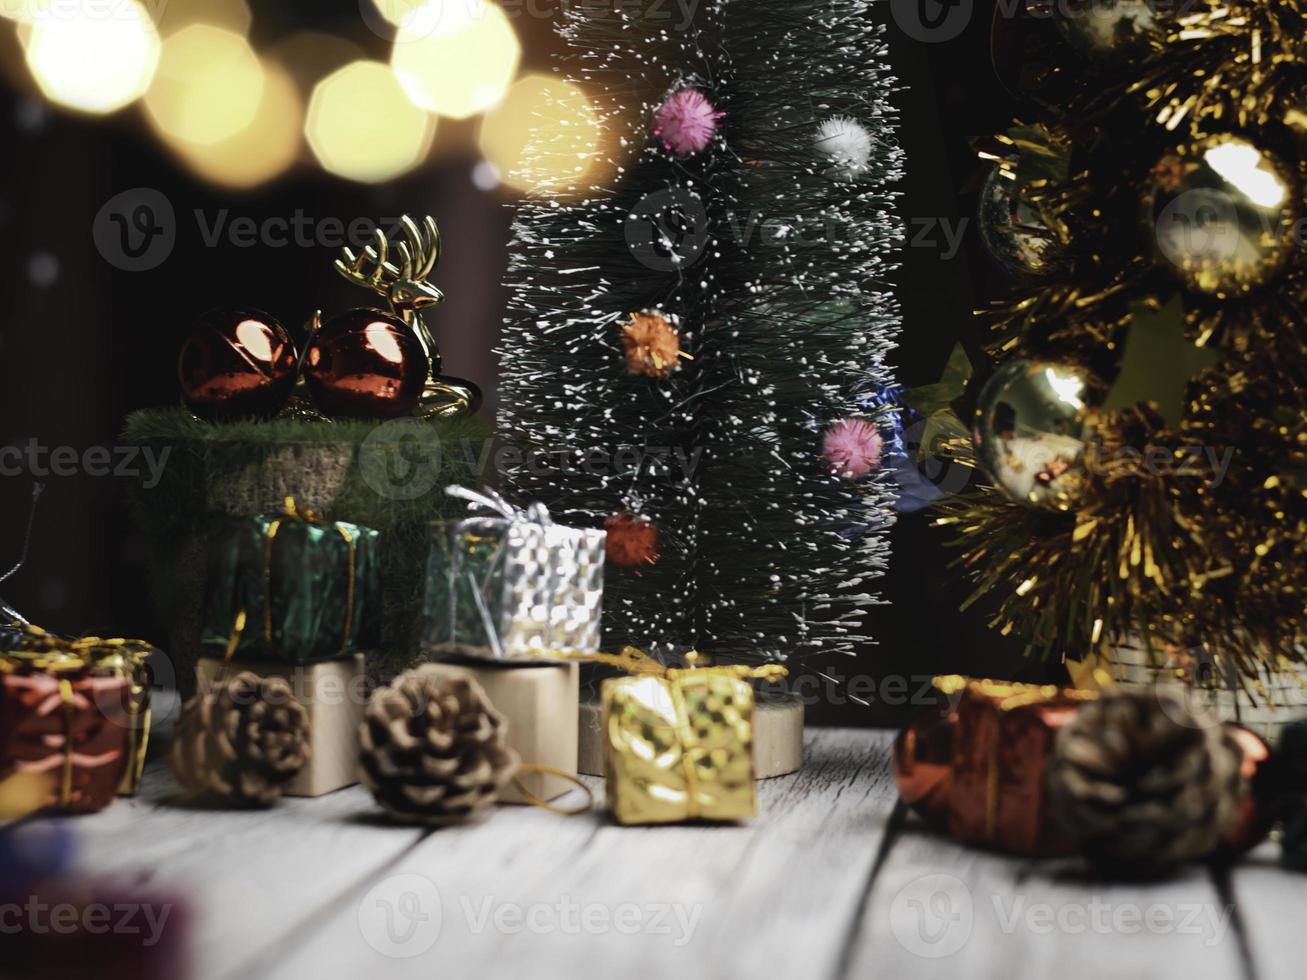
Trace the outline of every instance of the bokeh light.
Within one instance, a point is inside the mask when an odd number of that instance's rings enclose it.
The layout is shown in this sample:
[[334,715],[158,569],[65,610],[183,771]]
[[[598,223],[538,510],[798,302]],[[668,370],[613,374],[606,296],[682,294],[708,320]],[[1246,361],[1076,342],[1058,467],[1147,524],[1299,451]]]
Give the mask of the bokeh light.
[[517,71],[521,48],[507,15],[497,4],[486,2],[435,0],[413,15],[410,23],[399,30],[392,52],[392,66],[412,101],[424,109],[455,119],[468,118],[499,103]]
[[[159,32],[165,38],[192,24],[205,24],[223,28],[243,36],[248,36],[252,22],[252,15],[246,0],[152,0]],[[45,0],[45,2],[57,2],[57,0]]]
[[49,7],[51,0],[0,0],[0,16],[21,23],[32,24],[45,9]]
[[580,88],[556,77],[529,73],[514,83],[501,104],[486,115],[481,128],[479,141],[482,154],[494,167],[505,184],[526,191],[563,188],[574,183],[588,171],[599,150],[600,124],[590,100]]
[[[437,17],[437,5],[428,0],[363,0],[372,6],[385,21],[397,28],[416,25],[423,19]],[[470,4],[478,0],[458,0]]]
[[376,183],[391,179],[422,163],[430,148],[436,125],[434,118],[411,102],[390,67],[375,61],[355,61],[324,79],[312,93],[305,130],[308,142],[320,164],[333,174],[362,182]]
[[90,113],[110,113],[130,104],[146,92],[160,64],[160,38],[156,27],[138,0],[119,0],[108,9],[98,0],[63,0],[56,15],[53,11],[40,16],[24,30],[27,65],[45,97],[58,104]]
[[367,57],[365,51],[357,44],[338,35],[317,31],[300,31],[276,41],[267,51],[267,55],[277,60],[289,70],[306,101],[319,81],[350,63]]
[[263,67],[265,82],[256,114],[249,125],[234,135],[216,143],[202,146],[179,141],[169,141],[173,148],[193,172],[212,182],[234,188],[254,187],[280,176],[295,164],[300,155],[304,113],[303,100],[293,78],[283,65],[265,60]]
[[260,60],[242,34],[208,24],[192,24],[167,37],[155,81],[146,95],[145,104],[150,121],[168,140],[209,146],[231,138],[251,125],[262,101],[265,77]]

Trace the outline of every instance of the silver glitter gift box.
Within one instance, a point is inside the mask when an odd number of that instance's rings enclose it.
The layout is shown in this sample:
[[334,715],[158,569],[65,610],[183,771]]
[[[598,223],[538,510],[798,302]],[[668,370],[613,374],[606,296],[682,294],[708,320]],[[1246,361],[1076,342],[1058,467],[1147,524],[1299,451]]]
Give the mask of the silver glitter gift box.
[[430,654],[456,653],[498,660],[547,660],[558,654],[595,652],[599,647],[606,535],[603,531],[574,529],[555,524],[542,504],[522,511],[491,491],[480,493],[453,486],[446,492],[469,502],[474,513],[463,520],[436,522],[427,566],[424,645]]

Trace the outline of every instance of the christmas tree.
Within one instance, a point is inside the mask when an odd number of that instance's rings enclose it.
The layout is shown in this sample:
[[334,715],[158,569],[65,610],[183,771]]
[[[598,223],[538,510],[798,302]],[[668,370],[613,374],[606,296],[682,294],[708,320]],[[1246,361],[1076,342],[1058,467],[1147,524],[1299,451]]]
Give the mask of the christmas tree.
[[569,5],[559,28],[567,46],[564,73],[593,99],[606,137],[604,177],[528,199],[519,206],[512,242],[511,305],[502,349],[501,432],[524,456],[506,482],[519,499],[544,501],[561,523],[609,529],[604,641],[612,648],[629,642],[670,659],[694,649],[712,658],[751,661],[855,651],[866,638],[863,617],[886,559],[891,493],[886,474],[895,421],[892,399],[882,398],[899,317],[889,281],[901,236],[892,187],[901,169],[884,35],[870,0],[706,0],[685,23],[653,6],[609,2]]
[[1035,651],[1080,660],[1142,646],[1158,668],[1205,662],[1222,685],[1243,677],[1243,690],[1264,701],[1273,676],[1302,662],[1307,634],[1307,265],[1300,240],[1304,193],[1301,102],[1307,79],[1301,56],[1305,9],[1299,1],[1169,3],[1051,4],[1026,47],[1031,116],[984,148],[995,164],[980,210],[986,245],[1015,276],[1013,294],[990,315],[1000,367],[979,393],[975,448],[993,487],[948,502],[944,524],[960,532],[961,562],[978,580],[977,596],[996,601],[995,626],[1026,638]]

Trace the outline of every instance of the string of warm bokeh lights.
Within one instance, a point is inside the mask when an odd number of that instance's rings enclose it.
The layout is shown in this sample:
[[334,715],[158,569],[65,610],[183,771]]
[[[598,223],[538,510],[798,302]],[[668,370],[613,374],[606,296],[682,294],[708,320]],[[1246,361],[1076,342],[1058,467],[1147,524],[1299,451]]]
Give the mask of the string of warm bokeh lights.
[[283,39],[260,53],[249,41],[253,18],[244,0],[2,0],[0,16],[11,21],[36,88],[52,105],[98,117],[139,105],[152,133],[195,174],[218,185],[244,189],[265,184],[305,161],[346,180],[378,184],[407,174],[425,162],[439,138],[438,119],[479,119],[477,145],[484,160],[475,170],[478,186],[501,184],[520,191],[563,188],[585,174],[599,151],[599,121],[589,98],[579,88],[550,76],[520,72],[521,46],[509,14],[492,0],[372,0],[362,12],[393,32],[390,62],[369,59],[349,40],[314,31]]

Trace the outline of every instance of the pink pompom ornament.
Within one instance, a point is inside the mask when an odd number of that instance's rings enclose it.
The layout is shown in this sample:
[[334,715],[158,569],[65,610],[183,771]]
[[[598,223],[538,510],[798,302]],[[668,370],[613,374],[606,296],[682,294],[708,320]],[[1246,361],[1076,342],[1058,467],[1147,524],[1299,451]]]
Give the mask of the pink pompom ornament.
[[666,148],[682,158],[701,152],[710,145],[717,130],[718,121],[726,114],[718,111],[703,93],[694,88],[682,88],[673,93],[655,112],[655,135],[661,138]]
[[838,422],[828,430],[824,438],[823,456],[830,465],[834,474],[848,480],[858,480],[880,469],[884,445],[883,438],[875,425],[863,419],[849,418]]

